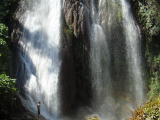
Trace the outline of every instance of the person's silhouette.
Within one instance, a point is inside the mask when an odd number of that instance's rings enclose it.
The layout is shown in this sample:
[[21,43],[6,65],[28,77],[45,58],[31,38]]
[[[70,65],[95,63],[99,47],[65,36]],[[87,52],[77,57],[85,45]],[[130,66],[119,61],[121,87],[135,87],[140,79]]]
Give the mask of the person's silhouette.
[[37,106],[37,110],[38,114],[36,118],[39,119],[40,113],[40,106],[41,102],[38,102]]

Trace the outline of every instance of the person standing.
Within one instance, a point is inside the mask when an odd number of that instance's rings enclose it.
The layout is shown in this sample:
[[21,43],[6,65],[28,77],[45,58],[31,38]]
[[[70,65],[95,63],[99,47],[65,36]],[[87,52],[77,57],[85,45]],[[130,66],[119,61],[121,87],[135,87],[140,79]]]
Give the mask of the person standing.
[[36,118],[39,119],[40,113],[40,106],[41,102],[38,102],[37,107],[38,114]]

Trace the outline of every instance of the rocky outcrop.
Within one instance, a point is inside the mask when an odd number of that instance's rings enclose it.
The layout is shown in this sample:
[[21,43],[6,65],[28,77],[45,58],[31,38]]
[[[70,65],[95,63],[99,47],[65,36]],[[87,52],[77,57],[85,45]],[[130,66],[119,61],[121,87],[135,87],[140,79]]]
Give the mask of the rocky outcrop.
[[62,11],[62,15],[64,18],[68,27],[71,26],[74,34],[79,40],[80,38],[82,43],[83,41],[85,48],[86,46],[86,50],[89,46],[88,42],[89,38],[88,36],[89,34],[88,25],[89,23],[89,0],[84,0],[86,1],[79,2],[79,0],[63,0]]
[[73,28],[75,36],[78,36],[80,32],[83,32],[83,11],[84,13],[83,9],[82,4],[79,4],[81,3],[77,0],[63,0],[63,12],[67,25],[70,26],[70,24]]

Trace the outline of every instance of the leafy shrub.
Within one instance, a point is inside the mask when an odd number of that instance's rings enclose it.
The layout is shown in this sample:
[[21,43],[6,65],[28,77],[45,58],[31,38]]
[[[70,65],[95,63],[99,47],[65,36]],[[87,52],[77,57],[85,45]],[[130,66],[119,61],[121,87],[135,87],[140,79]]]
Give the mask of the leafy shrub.
[[156,1],[158,0],[132,0],[134,3],[134,7],[136,11],[137,15],[138,21],[141,25],[144,32],[145,31],[151,38],[151,36],[159,34],[160,28],[160,19],[159,21],[160,15],[160,6],[158,2]]
[[8,27],[7,27],[2,23],[0,23],[0,99],[1,97],[0,102],[0,109],[3,109],[7,111],[8,112],[12,112],[13,108],[14,101],[15,101],[14,97],[16,93],[17,92],[15,86],[14,88],[15,81],[14,79],[10,79],[5,73],[9,73],[9,71],[11,67],[11,64],[12,60],[11,62],[12,55],[10,50],[9,49],[8,44],[10,43],[9,40],[10,42],[10,37],[8,35]]
[[9,37],[8,36],[8,26],[7,28],[4,24],[0,23],[0,73],[4,72],[8,72],[10,67],[11,67],[11,61],[12,55],[10,50],[9,49],[8,44],[7,46],[7,41]]
[[1,18],[0,16],[0,22],[5,23],[3,24],[8,24],[10,20],[11,16],[10,17],[10,12],[12,12],[11,9],[11,7],[13,4],[14,3],[17,1],[20,1],[18,0],[0,0],[0,14]]
[[131,111],[132,115],[132,117],[127,119],[128,120],[159,120],[160,114],[160,96],[157,97],[147,102],[144,106],[138,107],[135,111]]
[[144,30],[148,32],[150,36],[155,35],[157,35],[159,33],[160,27],[160,19],[159,21],[160,13],[160,8],[159,6],[155,0],[146,0],[145,2],[145,6],[143,3],[139,2],[138,1],[139,5],[139,10],[140,22],[142,23],[143,27]]
[[149,85],[150,90],[148,94],[149,98],[149,99],[153,99],[154,98],[160,94],[160,82],[159,84],[160,77],[158,73],[160,72],[157,72],[159,71],[155,72],[153,77],[151,77],[150,83],[150,87]]
[[65,20],[61,20],[61,29],[65,28],[67,25]]
[[67,35],[69,39],[69,45],[72,46],[73,35],[74,35],[72,30],[72,26],[70,25],[68,30],[67,31]]
[[1,74],[0,77],[0,99],[1,97],[0,102],[0,108],[3,109],[8,110],[6,111],[11,111],[13,108],[13,104],[15,100],[14,95],[16,94],[17,90],[14,86],[15,82],[15,79],[11,79],[7,76],[5,74]]

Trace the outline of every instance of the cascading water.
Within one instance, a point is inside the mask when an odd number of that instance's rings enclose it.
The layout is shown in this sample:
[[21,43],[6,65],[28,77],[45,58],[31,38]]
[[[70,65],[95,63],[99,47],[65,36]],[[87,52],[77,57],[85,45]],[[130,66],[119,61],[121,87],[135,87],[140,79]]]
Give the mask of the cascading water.
[[[138,106],[141,100],[144,98],[141,65],[140,36],[137,31],[140,30],[136,26],[131,12],[129,3],[125,0],[91,0],[91,19],[92,23],[87,24],[90,30],[90,60],[93,94],[93,99],[92,103],[95,113],[99,115],[101,119],[110,120],[115,120],[124,119],[125,106],[126,105],[134,106],[135,102]],[[32,112],[35,112],[38,101],[41,101],[41,114],[50,120],[58,117],[60,111],[59,106],[60,106],[58,92],[58,79],[61,63],[59,56],[60,25],[61,5],[59,0],[28,0],[23,2],[22,6],[25,10],[19,20],[23,27],[23,34],[19,41],[18,56],[17,55],[18,64],[16,74],[17,82],[17,86],[22,93],[25,93],[20,96],[25,107]],[[122,17],[122,23],[121,20],[121,15]]]
[[[110,67],[110,55],[107,42],[106,40],[107,40],[105,35],[103,29],[100,24],[99,11],[99,7],[100,6],[96,6],[96,1],[92,0],[91,4],[92,10],[92,15],[91,13],[92,18],[92,22],[90,40],[90,58],[91,74],[93,89],[93,94],[94,92],[92,103],[93,107],[98,115],[103,119],[115,120],[114,111],[115,113],[114,107],[113,109],[111,101],[113,100],[112,95],[112,87],[109,69]],[[99,5],[101,4],[101,1],[99,1]]]
[[132,94],[134,94],[134,97],[137,105],[139,105],[142,100],[144,99],[143,86],[142,76],[141,61],[141,50],[140,45],[141,47],[141,41],[140,36],[138,32],[139,29],[134,20],[131,12],[129,2],[128,4],[126,0],[121,0],[122,8],[123,19],[123,23],[125,34],[126,46],[127,56],[126,60],[127,58],[128,65],[129,77],[128,79],[132,81],[134,81],[130,83],[134,85],[131,89]]
[[22,3],[22,8],[26,6],[25,11],[21,16],[20,21],[23,26],[23,34],[19,41],[19,45],[20,47],[18,53],[19,64],[18,64],[16,73],[17,82],[17,86],[21,92],[22,90],[24,94],[23,98],[21,95],[23,105],[30,111],[35,112],[37,108],[36,107],[37,103],[41,100],[41,114],[45,117],[49,119],[54,119],[59,114],[59,110],[58,87],[58,79],[59,71],[61,63],[59,59],[59,51],[60,29],[60,20],[61,8],[61,4],[60,0],[28,0]]
[[[91,73],[91,77],[93,81],[93,108],[95,109],[95,113],[98,114],[101,119],[110,120],[122,120],[129,116],[129,112],[125,112],[127,111],[126,105],[131,109],[133,109],[138,105],[140,105],[140,101],[144,99],[143,87],[141,61],[141,48],[140,31],[135,22],[131,12],[129,3],[125,0],[99,0],[96,4],[97,0],[92,0],[91,5],[92,9],[91,16],[92,21],[90,45],[90,57]],[[95,5],[98,4],[99,6]]]

